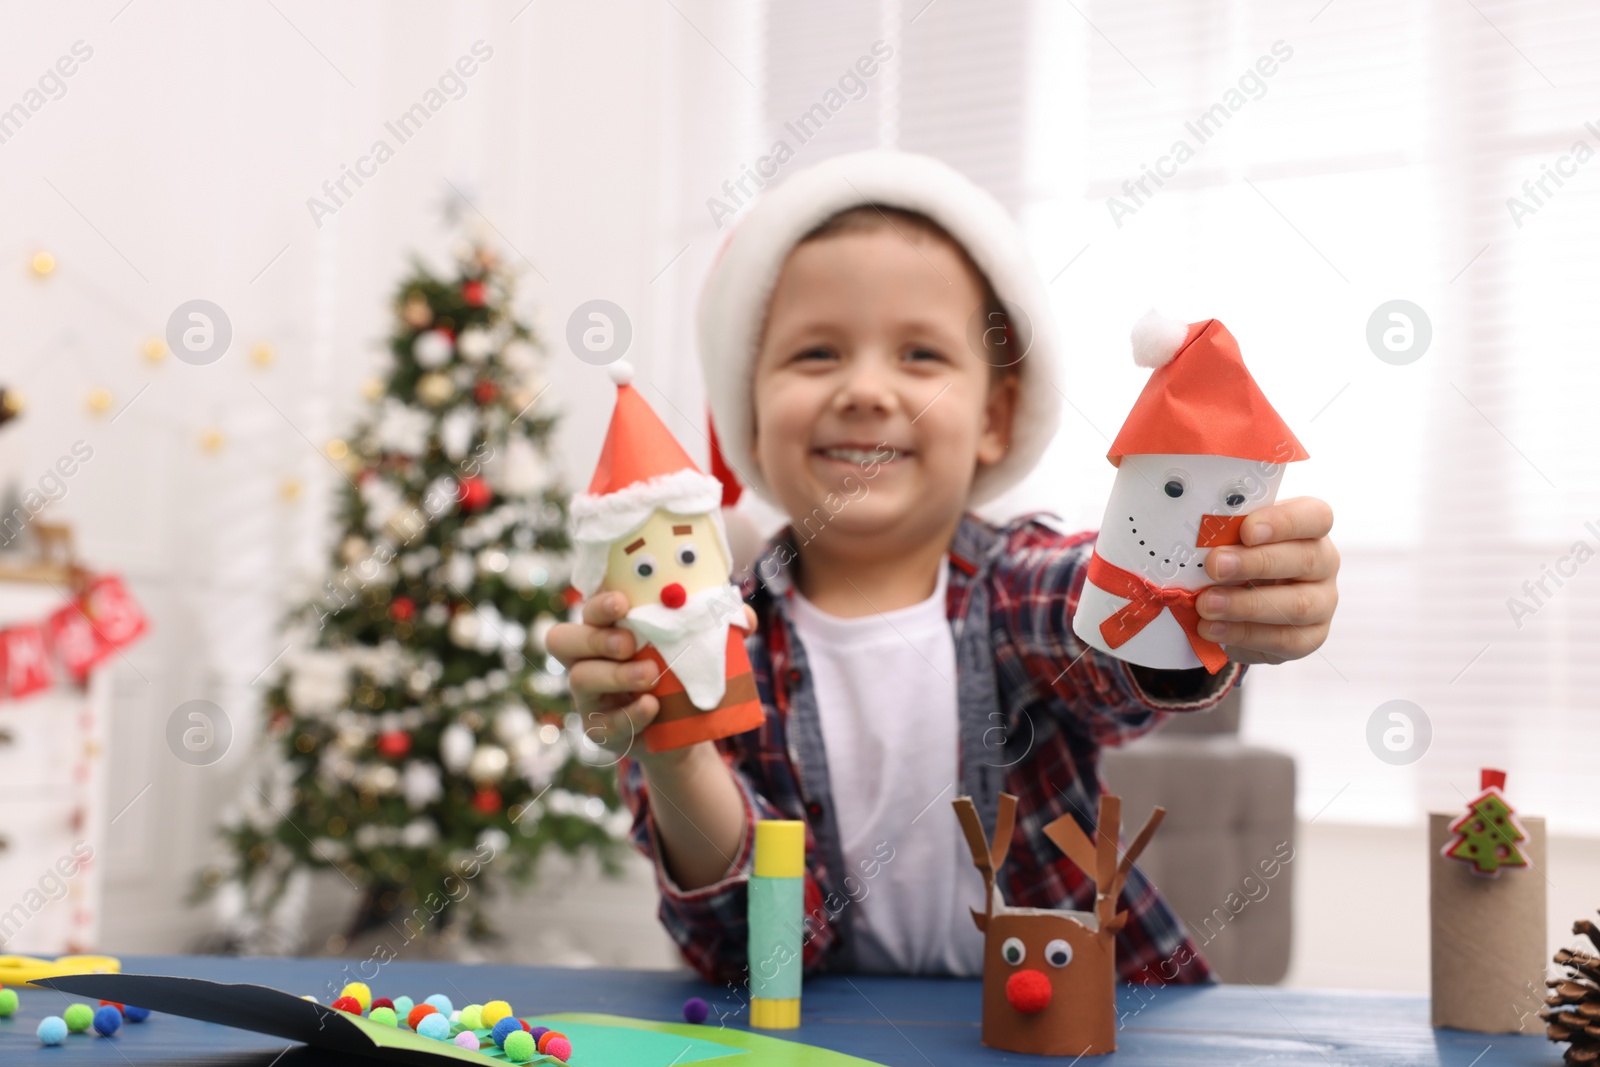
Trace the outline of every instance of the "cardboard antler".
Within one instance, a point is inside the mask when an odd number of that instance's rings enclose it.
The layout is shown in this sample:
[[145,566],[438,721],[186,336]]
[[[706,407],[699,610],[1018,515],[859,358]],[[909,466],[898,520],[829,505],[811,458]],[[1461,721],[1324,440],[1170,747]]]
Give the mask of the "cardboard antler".
[[1096,885],[1096,913],[1101,929],[1111,931],[1120,929],[1126,918],[1117,914],[1116,904],[1134,862],[1147,846],[1165,814],[1165,809],[1156,807],[1132,844],[1118,861],[1117,836],[1120,823],[1120,797],[1108,794],[1101,794],[1094,841],[1084,833],[1071,813],[1066,813],[1044,827],[1044,832]]
[[958,797],[952,802],[965,836],[975,865],[984,878],[986,894],[986,909],[981,917],[974,909],[972,913],[977,928],[984,931],[993,913],[996,877],[1008,854],[1014,829],[1016,796],[1002,793],[999,797],[996,828],[992,844],[986,841],[982,825],[971,798],[967,796]]

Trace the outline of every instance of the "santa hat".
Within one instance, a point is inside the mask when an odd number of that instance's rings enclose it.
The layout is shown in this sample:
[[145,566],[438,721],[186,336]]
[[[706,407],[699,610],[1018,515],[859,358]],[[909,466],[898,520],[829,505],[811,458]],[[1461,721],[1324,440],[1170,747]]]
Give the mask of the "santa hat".
[[1165,319],[1152,310],[1135,324],[1131,337],[1135,363],[1155,369],[1107,454],[1115,466],[1124,455],[1156,454],[1217,455],[1277,464],[1307,459],[1309,455],[1267,400],[1243,362],[1237,341],[1219,320],[1212,319],[1187,325]]
[[725,560],[731,558],[721,515],[723,486],[716,478],[702,473],[632,384],[632,365],[622,361],[611,364],[611,376],[617,387],[617,402],[589,490],[574,497],[570,509],[571,534],[577,547],[572,584],[585,597],[592,595],[604,581],[611,544],[645,524],[656,509],[684,515],[711,515]]
[[759,195],[725,240],[703,288],[698,311],[699,346],[714,423],[728,468],[771,504],[778,502],[753,463],[753,376],[756,353],[770,297],[787,254],[813,228],[839,212],[870,203],[918,212],[930,217],[960,243],[1005,305],[1022,308],[1032,329],[1025,356],[1016,364],[1020,378],[1010,449],[1002,461],[978,470],[972,490],[972,504],[987,502],[1017,483],[1031,470],[1057,430],[1060,399],[1055,387],[1058,341],[1050,299],[1028,251],[1023,234],[1006,209],[988,193],[948,165],[930,157],[905,152],[873,150],[837,156],[803,170]]

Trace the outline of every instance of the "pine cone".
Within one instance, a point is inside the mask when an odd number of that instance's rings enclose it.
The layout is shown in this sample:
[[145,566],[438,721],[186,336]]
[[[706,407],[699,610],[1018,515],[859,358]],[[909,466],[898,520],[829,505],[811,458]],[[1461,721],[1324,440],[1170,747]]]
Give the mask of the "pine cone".
[[[1556,952],[1553,961],[1568,968],[1570,973],[1564,977],[1546,980],[1550,990],[1539,1016],[1547,1022],[1547,1035],[1551,1041],[1571,1043],[1563,1056],[1566,1064],[1600,1064],[1600,956],[1563,948]],[[1596,949],[1600,951],[1600,927],[1584,918],[1573,923],[1573,932],[1587,937]]]

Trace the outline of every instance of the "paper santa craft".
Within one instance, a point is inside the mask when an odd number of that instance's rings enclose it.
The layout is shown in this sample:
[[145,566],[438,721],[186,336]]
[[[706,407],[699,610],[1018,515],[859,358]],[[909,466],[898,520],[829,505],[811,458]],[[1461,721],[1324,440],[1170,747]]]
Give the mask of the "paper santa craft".
[[1199,636],[1196,596],[1211,583],[1203,567],[1211,548],[1238,543],[1244,517],[1275,500],[1285,463],[1308,458],[1308,454],[1267,400],[1246,368],[1235,339],[1218,319],[1185,325],[1160,318],[1152,311],[1135,325],[1132,336],[1135,363],[1155,369],[1107,455],[1118,471],[1073,621],[1074,632],[1089,645],[1131,663],[1160,669],[1190,669],[1201,665],[1214,674],[1228,662],[1221,646]]
[[618,399],[589,491],[573,498],[570,515],[576,551],[573,586],[587,598],[602,590],[622,591],[632,607],[618,624],[634,633],[641,647],[633,659],[651,661],[661,673],[650,691],[659,701],[659,713],[643,735],[647,752],[657,753],[758,728],[765,719],[744,643],[745,612],[738,589],[730,583],[731,560],[721,514],[722,484],[699,470],[631,382],[632,367],[621,361],[611,366]]

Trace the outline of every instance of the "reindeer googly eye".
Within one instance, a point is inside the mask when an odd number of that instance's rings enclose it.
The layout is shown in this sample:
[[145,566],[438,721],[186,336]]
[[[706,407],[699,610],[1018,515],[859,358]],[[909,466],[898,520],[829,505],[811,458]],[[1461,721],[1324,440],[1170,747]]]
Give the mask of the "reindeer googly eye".
[[1073,952],[1070,944],[1065,939],[1053,939],[1045,946],[1044,957],[1047,963],[1056,968],[1062,968],[1071,962]]
[[1017,937],[1009,937],[1004,942],[1001,949],[1001,956],[1007,964],[1014,966],[1020,965],[1026,957],[1026,951],[1023,941]]

